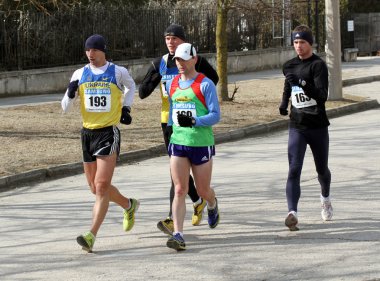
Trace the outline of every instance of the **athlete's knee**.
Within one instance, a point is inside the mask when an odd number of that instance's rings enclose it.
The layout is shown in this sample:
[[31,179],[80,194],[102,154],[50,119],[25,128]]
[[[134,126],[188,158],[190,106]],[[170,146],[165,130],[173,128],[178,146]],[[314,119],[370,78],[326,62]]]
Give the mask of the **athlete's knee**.
[[109,192],[110,183],[107,181],[98,181],[96,182],[95,183],[95,191],[97,195],[103,196],[108,192]]
[[187,195],[188,191],[188,190],[187,186],[182,185],[178,184],[179,185],[175,185],[175,194],[180,197],[185,197]]
[[300,177],[302,169],[302,165],[298,165],[299,164],[295,165],[291,165],[289,168],[288,177],[291,178],[296,178]]

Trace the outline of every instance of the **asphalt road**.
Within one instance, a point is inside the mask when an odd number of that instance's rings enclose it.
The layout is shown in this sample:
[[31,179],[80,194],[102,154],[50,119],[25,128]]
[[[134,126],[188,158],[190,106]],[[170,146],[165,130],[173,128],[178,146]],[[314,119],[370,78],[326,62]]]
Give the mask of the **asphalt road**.
[[[189,203],[185,226],[186,251],[179,253],[165,247],[167,237],[156,229],[156,223],[168,214],[169,169],[167,156],[149,159],[132,165],[119,166],[115,171],[114,182],[126,196],[139,198],[141,202],[134,229],[129,233],[122,232],[122,212],[119,207],[111,205],[106,219],[98,235],[93,254],[85,254],[76,243],[75,237],[90,227],[93,196],[89,193],[83,174],[41,183],[0,193],[0,280],[353,280],[380,280],[380,117],[380,108],[332,119],[330,129],[330,167],[332,174],[331,194],[334,210],[333,221],[323,222],[320,217],[319,187],[310,150],[307,151],[302,177],[302,195],[299,206],[300,232],[289,232],[283,223],[287,212],[285,193],[285,184],[287,172],[287,130],[217,145],[212,184],[218,196],[221,220],[217,228],[211,230],[205,221],[198,227],[191,226],[191,208]],[[354,93],[380,100],[380,81],[348,87]]]

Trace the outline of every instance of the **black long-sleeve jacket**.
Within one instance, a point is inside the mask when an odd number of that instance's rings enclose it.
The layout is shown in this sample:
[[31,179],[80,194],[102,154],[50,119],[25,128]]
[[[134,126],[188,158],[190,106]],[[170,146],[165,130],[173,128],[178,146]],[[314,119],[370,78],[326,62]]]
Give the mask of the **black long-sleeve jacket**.
[[[310,58],[302,60],[298,56],[286,62],[283,67],[283,72],[285,76],[289,73],[293,74],[301,81],[306,81],[305,85],[300,84],[296,85],[291,85],[289,81],[285,80],[283,95],[283,101],[288,101],[290,97],[292,100],[290,119],[290,126],[301,129],[306,128],[317,128],[326,127],[330,124],[326,114],[325,103],[328,97],[328,71],[326,63],[317,55],[313,54]],[[310,103],[306,107],[301,103],[306,101]],[[297,102],[303,101],[298,105],[301,106],[297,108],[297,103]]]
[[[159,84],[161,80],[161,76],[159,72],[160,64],[162,57],[157,57],[152,63],[152,64],[148,70],[146,75],[143,80],[139,88],[139,98],[143,99],[149,96]],[[218,83],[219,79],[217,72],[215,70],[204,57],[198,55],[198,60],[195,66],[196,71],[202,73],[211,80],[213,81],[215,85]],[[167,59],[168,68],[175,67],[175,60],[172,59],[174,55],[169,54],[168,61]]]

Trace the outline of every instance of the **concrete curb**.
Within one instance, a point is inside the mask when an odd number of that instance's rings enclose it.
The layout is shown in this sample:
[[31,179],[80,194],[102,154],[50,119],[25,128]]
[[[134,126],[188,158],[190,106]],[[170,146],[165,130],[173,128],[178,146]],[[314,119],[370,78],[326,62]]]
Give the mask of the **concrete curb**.
[[[46,168],[32,170],[25,172],[9,176],[0,177],[0,192],[15,188],[38,183],[44,181],[66,177],[75,175],[83,173],[83,162],[75,162],[73,163],[64,164]],[[165,145],[161,144],[144,150],[137,150],[125,153],[120,154],[119,160],[119,164],[130,164],[147,159],[160,156],[166,154]]]
[[380,81],[380,75],[373,75],[375,76],[360,77],[356,78],[346,79],[342,81],[342,87],[350,86],[358,84],[367,83],[375,82],[376,81]]
[[368,99],[366,100],[358,103],[342,106],[340,107],[327,110],[327,114],[329,118],[334,118],[353,113],[356,113],[372,109],[378,108],[380,105],[377,100],[373,99]]
[[[15,188],[38,183],[44,181],[66,177],[82,173],[83,169],[82,162],[70,163],[47,168],[33,170],[9,176],[0,177],[0,192]],[[286,129],[288,125],[288,119],[281,119],[262,124],[257,124],[248,126],[220,134],[216,134],[215,138],[216,144],[239,140],[244,138],[262,135]],[[133,151],[121,154],[119,164],[129,164],[155,157],[166,155],[166,150],[164,144],[141,150]],[[327,114],[329,118],[334,118],[371,109],[377,108],[380,106],[377,100],[368,99],[364,101],[353,104],[347,105],[337,108],[327,110]],[[380,80],[380,76],[375,76],[351,79],[357,82],[354,84],[363,83],[369,82],[361,82],[376,79]]]

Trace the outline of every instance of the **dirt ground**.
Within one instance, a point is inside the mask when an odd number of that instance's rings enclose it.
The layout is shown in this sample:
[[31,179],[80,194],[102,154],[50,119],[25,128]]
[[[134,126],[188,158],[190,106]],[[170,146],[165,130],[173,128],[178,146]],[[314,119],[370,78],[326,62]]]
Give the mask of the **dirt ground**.
[[[37,105],[29,105],[0,109],[0,116],[1,120],[0,135],[1,148],[0,177],[40,168],[81,161],[81,147],[80,140],[81,118],[79,112],[79,102],[69,114],[62,114],[60,102]],[[266,122],[289,117],[283,117],[278,114],[278,106],[282,95],[283,79],[267,79],[264,84],[262,80],[243,81],[236,84],[238,88],[234,101],[221,103],[222,120],[214,128],[215,133],[230,131],[239,127]],[[160,123],[160,98],[158,92],[152,94],[148,99],[140,100],[136,93],[132,111],[133,122],[130,126],[120,125],[122,142],[121,147],[121,153],[157,145],[163,143]],[[360,101],[358,97],[344,95],[344,101],[327,102],[327,109]],[[231,94],[235,85],[229,85],[229,90]]]

